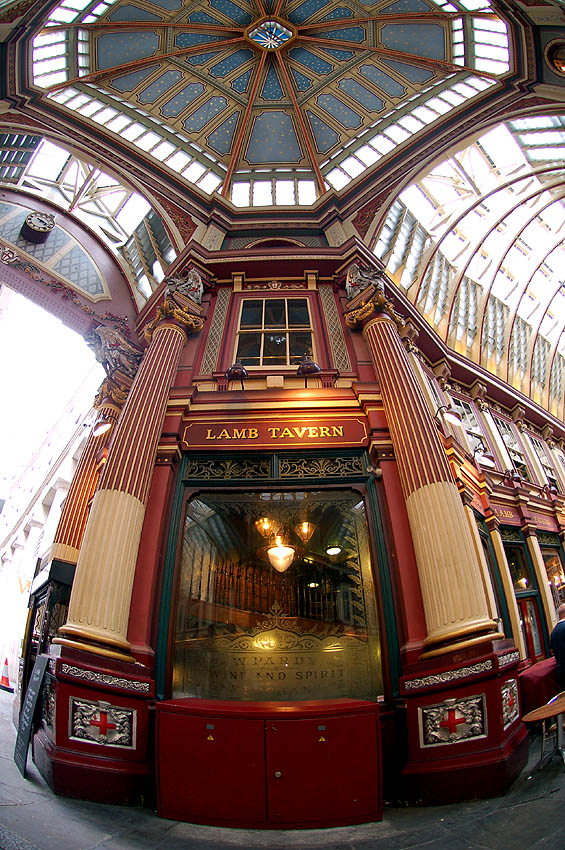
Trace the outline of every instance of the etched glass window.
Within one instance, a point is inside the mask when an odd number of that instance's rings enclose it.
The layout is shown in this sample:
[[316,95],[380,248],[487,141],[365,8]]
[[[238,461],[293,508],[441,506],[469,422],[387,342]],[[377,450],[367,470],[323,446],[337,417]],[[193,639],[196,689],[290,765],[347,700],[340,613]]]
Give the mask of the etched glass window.
[[374,700],[382,691],[380,637],[370,559],[366,510],[358,492],[328,490],[313,492],[220,493],[195,495],[188,503],[185,515],[174,627],[172,696],[246,700],[297,700],[347,697]]
[[530,480],[531,476],[528,468],[523,450],[518,438],[513,429],[513,426],[507,421],[496,416],[492,417],[502,438],[506,446],[514,467],[523,479]]
[[313,348],[310,312],[307,298],[273,298],[271,299],[243,299],[241,307],[238,338],[235,359],[247,367],[289,366],[299,364],[304,354],[312,358]]

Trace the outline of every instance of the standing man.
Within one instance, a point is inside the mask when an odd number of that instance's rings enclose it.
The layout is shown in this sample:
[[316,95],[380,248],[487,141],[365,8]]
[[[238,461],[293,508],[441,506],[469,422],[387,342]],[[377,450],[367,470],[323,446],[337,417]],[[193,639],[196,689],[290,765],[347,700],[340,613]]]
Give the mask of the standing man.
[[559,619],[552,632],[550,638],[550,643],[551,649],[556,660],[556,671],[555,675],[558,685],[561,689],[565,689],[565,602],[559,606],[557,612]]

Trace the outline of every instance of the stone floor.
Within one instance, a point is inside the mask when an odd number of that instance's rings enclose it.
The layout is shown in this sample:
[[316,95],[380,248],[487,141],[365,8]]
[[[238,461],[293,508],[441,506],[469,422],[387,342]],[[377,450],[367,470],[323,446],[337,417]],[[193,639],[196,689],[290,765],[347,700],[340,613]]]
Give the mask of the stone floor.
[[489,800],[432,807],[400,807],[385,805],[382,822],[348,827],[299,831],[255,831],[199,826],[160,819],[151,809],[103,805],[56,797],[45,784],[29,757],[27,779],[23,779],[13,761],[15,731],[11,717],[12,695],[0,690],[0,850],[163,850],[258,850],[304,848],[315,850],[490,850],[565,850],[565,766],[556,756],[540,771],[529,777],[539,753],[539,737],[531,738],[530,763],[505,796]]

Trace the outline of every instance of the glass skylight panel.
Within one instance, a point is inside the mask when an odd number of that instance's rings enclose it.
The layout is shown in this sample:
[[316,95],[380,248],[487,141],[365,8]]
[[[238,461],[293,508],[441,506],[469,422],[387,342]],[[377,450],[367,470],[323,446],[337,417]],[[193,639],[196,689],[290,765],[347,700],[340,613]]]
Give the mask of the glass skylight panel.
[[250,182],[235,182],[232,184],[231,199],[233,204],[238,207],[242,207],[249,206],[250,202]]
[[316,187],[314,181],[310,180],[298,180],[298,203],[301,205],[310,205],[314,203],[316,199]]
[[362,162],[355,157],[354,156],[350,156],[343,161],[340,165],[351,177],[355,177],[364,172],[365,171],[365,167]]
[[339,190],[349,183],[351,178],[347,175],[339,168],[335,168],[327,174],[326,178],[335,189]]
[[379,154],[369,145],[363,145],[362,147],[356,150],[356,155],[366,166],[370,166],[381,158]]
[[175,151],[175,146],[167,141],[163,141],[151,151],[152,156],[161,161],[165,160],[167,157]]
[[272,194],[272,185],[271,181],[255,181],[253,184],[253,206],[257,206],[272,205],[273,201]]
[[155,133],[149,131],[142,136],[137,138],[134,142],[136,146],[143,150],[148,151],[157,145],[162,138]]
[[279,205],[293,205],[296,203],[295,198],[295,190],[294,181],[290,180],[275,180],[275,203]]
[[209,194],[211,194],[219,187],[222,182],[221,178],[213,172],[209,171],[197,184],[202,190]]
[[186,178],[192,182],[196,182],[205,172],[206,170],[205,166],[198,161],[194,160],[182,173]]
[[168,159],[166,164],[172,169],[180,173],[187,165],[191,161],[191,157],[182,151],[178,151]]

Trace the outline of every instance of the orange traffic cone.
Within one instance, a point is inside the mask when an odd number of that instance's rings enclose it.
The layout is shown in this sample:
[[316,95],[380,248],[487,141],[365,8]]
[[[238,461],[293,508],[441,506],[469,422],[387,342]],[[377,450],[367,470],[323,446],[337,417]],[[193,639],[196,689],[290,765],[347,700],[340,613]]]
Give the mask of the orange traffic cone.
[[14,689],[10,685],[8,669],[8,661],[6,657],[5,660],[2,675],[0,681],[0,688],[13,694]]

